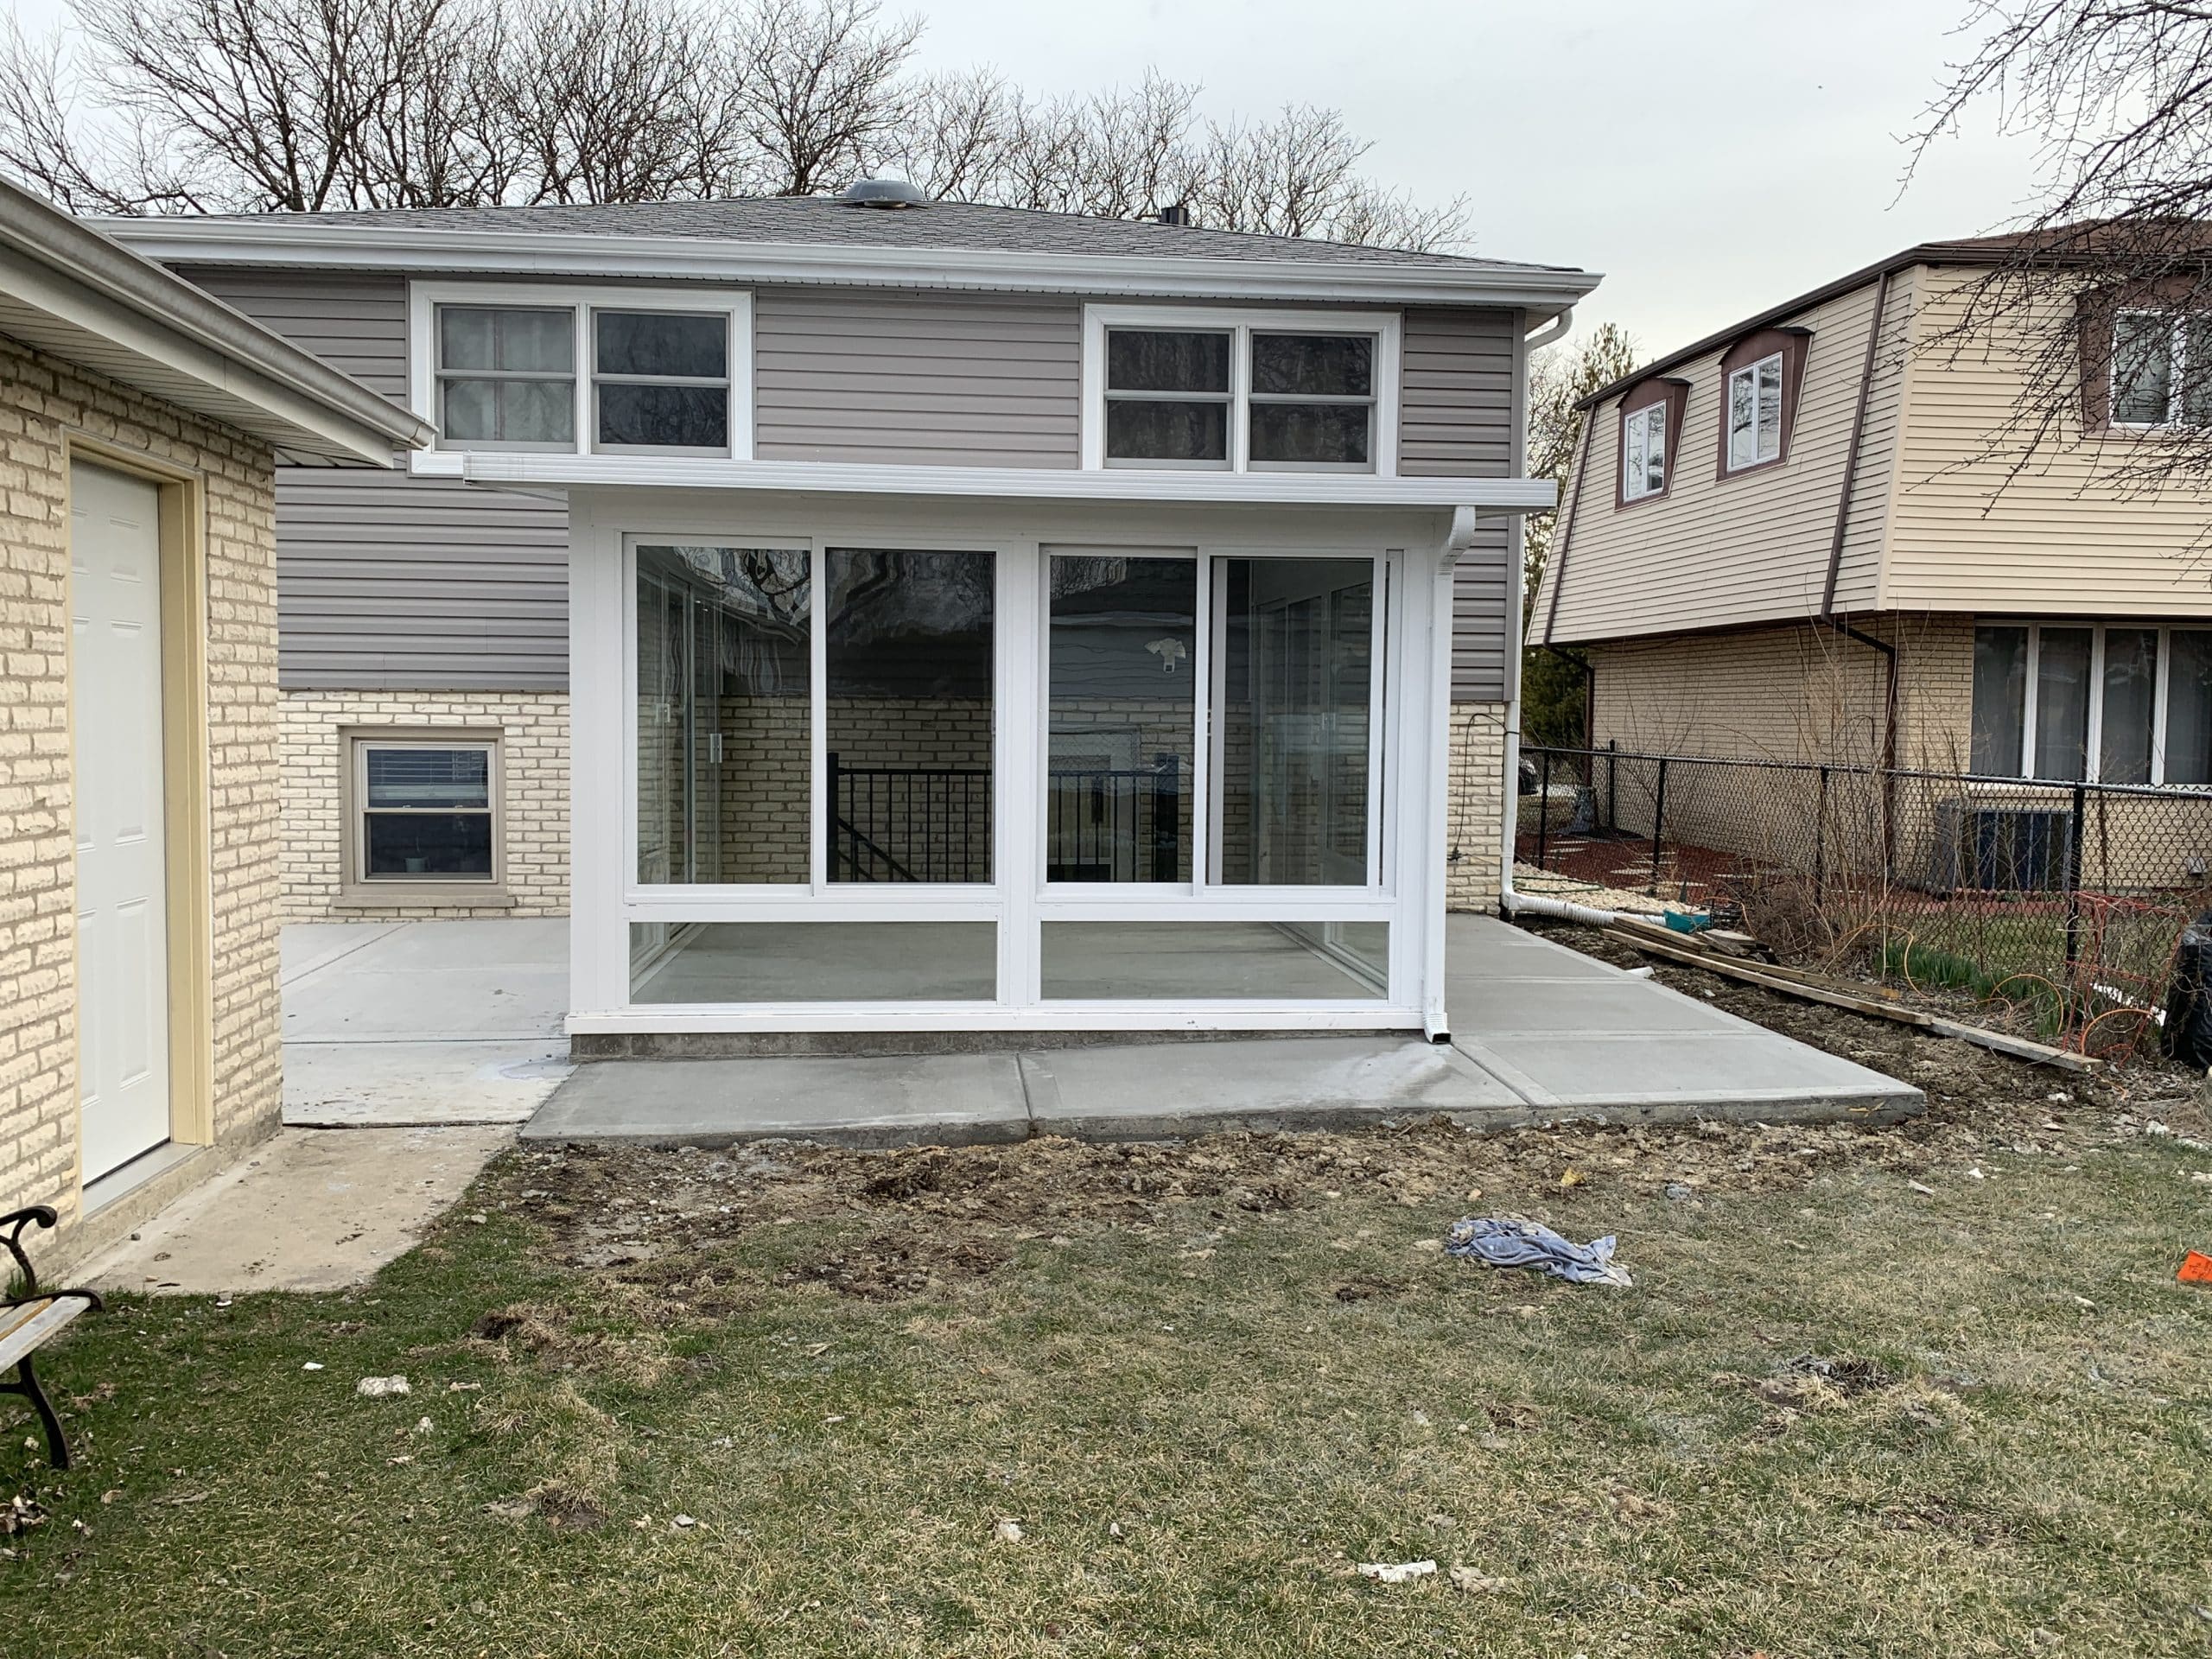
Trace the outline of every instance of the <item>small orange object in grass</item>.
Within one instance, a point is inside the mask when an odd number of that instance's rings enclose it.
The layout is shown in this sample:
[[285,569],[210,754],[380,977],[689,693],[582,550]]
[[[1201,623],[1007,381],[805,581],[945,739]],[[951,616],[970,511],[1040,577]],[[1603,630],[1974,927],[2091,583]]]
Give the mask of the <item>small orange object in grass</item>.
[[2183,1282],[2212,1283],[2212,1256],[2194,1249],[2188,1251],[2183,1262],[2177,1274],[2177,1279]]

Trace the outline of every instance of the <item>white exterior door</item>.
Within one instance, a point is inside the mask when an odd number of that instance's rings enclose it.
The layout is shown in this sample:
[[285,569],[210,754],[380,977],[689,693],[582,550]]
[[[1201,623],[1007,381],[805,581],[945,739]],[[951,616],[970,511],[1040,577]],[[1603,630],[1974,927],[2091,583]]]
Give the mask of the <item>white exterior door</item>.
[[165,872],[162,674],[157,486],[102,468],[78,464],[72,474],[72,697],[76,855],[78,1032],[82,1122],[82,1179],[90,1183],[168,1139],[170,1131],[168,998]]

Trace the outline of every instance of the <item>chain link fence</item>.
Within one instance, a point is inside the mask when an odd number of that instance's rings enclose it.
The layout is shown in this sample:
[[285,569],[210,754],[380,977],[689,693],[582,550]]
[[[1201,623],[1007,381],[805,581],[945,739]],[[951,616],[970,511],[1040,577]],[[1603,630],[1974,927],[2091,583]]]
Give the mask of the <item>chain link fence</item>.
[[2212,903],[2212,790],[2042,781],[1910,770],[1637,753],[1609,748],[1524,748],[1516,861],[1539,874],[1528,887],[1571,898],[1591,888],[1733,917],[1786,961],[1935,990],[1961,991],[2011,1009],[2016,1026],[2096,1054],[2153,1046],[2183,926]]

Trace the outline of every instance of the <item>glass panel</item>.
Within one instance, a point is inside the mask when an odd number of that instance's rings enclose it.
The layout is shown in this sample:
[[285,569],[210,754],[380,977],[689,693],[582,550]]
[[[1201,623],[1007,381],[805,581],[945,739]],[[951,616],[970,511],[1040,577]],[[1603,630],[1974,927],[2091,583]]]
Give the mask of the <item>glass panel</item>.
[[996,924],[987,922],[864,922],[632,924],[632,1001],[641,1004],[898,1001],[988,1001],[996,995]]
[[365,814],[365,870],[369,878],[489,880],[493,870],[492,817],[488,812],[370,812]]
[[365,805],[373,808],[489,807],[489,752],[482,748],[432,748],[368,747],[363,758],[366,774]]
[[442,382],[443,416],[442,435],[449,441],[573,444],[574,382],[515,379],[456,379]]
[[1645,479],[1648,462],[1647,424],[1640,411],[1624,419],[1622,429],[1623,494],[1633,499],[1645,493]]
[[1366,884],[1375,566],[1367,559],[1217,559],[1212,629],[1218,712],[1214,724],[1211,880],[1224,884],[1363,886]]
[[1049,1000],[1379,1000],[1387,990],[1388,928],[1387,923],[1226,922],[1047,922],[1042,925],[1043,995]]
[[1755,458],[1756,397],[1755,375],[1751,368],[1732,373],[1729,382],[1729,464],[1732,468],[1750,464]]
[[2193,316],[2183,324],[2184,342],[2180,419],[2192,424],[2212,424],[2212,318]]
[[725,315],[653,312],[632,313],[601,311],[594,315],[596,369],[602,375],[723,378],[728,375],[728,318]]
[[1227,392],[1230,385],[1230,334],[1225,333],[1109,329],[1107,342],[1107,384],[1109,390],[1143,391]]
[[1255,333],[1252,338],[1254,393],[1363,397],[1372,394],[1373,338],[1369,336],[1268,334]]
[[1050,562],[1049,763],[1046,787],[1046,880],[1080,882],[1184,882],[1191,880],[1192,788],[1195,759],[1197,562],[1183,559],[1085,554],[1054,556]]
[[1201,402],[1147,402],[1116,398],[1107,403],[1106,454],[1109,459],[1226,462],[1228,456],[1229,405]]
[[2164,751],[2164,782],[2197,785],[2212,783],[2212,631],[2176,630],[2170,635],[2167,709]]
[[1643,479],[1644,493],[1654,493],[1664,488],[1666,454],[1666,405],[1652,405],[1644,411],[1646,435],[1646,462]]
[[595,388],[598,413],[598,442],[602,444],[725,449],[728,448],[728,388],[656,384],[601,382]]
[[2151,760],[2157,661],[2157,632],[2153,629],[2109,628],[2106,631],[2099,776],[2103,782],[2140,785],[2151,782]]
[[2092,631],[2087,628],[2045,628],[2038,632],[2034,777],[2077,781],[2086,775]]
[[646,883],[804,883],[810,879],[810,556],[804,550],[661,545],[637,549],[638,880]]
[[832,549],[826,555],[826,677],[830,823],[829,872],[832,881],[986,882],[992,880],[995,556],[992,553]]
[[574,368],[574,313],[566,309],[517,309],[445,306],[439,307],[440,367],[445,370],[487,370],[528,372],[572,372]]
[[1763,360],[1758,366],[1758,456],[1761,461],[1779,457],[1782,410],[1782,359],[1777,355]]
[[2113,420],[2122,424],[2160,424],[2169,420],[2172,378],[2172,320],[2164,314],[2124,314],[2117,319],[2114,328]]
[[1250,409],[1250,458],[1255,463],[1287,462],[1315,465],[1368,465],[1370,459],[1370,406],[1365,405],[1255,403]]
[[2015,778],[2021,775],[2024,740],[2024,710],[2027,629],[2024,626],[1980,626],[1975,629],[1970,768],[1974,774]]

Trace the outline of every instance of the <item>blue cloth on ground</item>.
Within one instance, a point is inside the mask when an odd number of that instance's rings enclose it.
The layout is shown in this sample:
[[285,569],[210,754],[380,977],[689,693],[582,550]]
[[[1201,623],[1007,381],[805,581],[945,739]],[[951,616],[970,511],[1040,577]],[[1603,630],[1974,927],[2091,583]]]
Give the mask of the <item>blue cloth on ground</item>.
[[1541,1224],[1518,1218],[1465,1218],[1452,1224],[1446,1235],[1445,1249],[1451,1255],[1497,1267],[1533,1268],[1577,1283],[1602,1283],[1631,1287],[1633,1282],[1625,1269],[1611,1262],[1617,1239],[1608,1235],[1586,1245],[1576,1244]]

